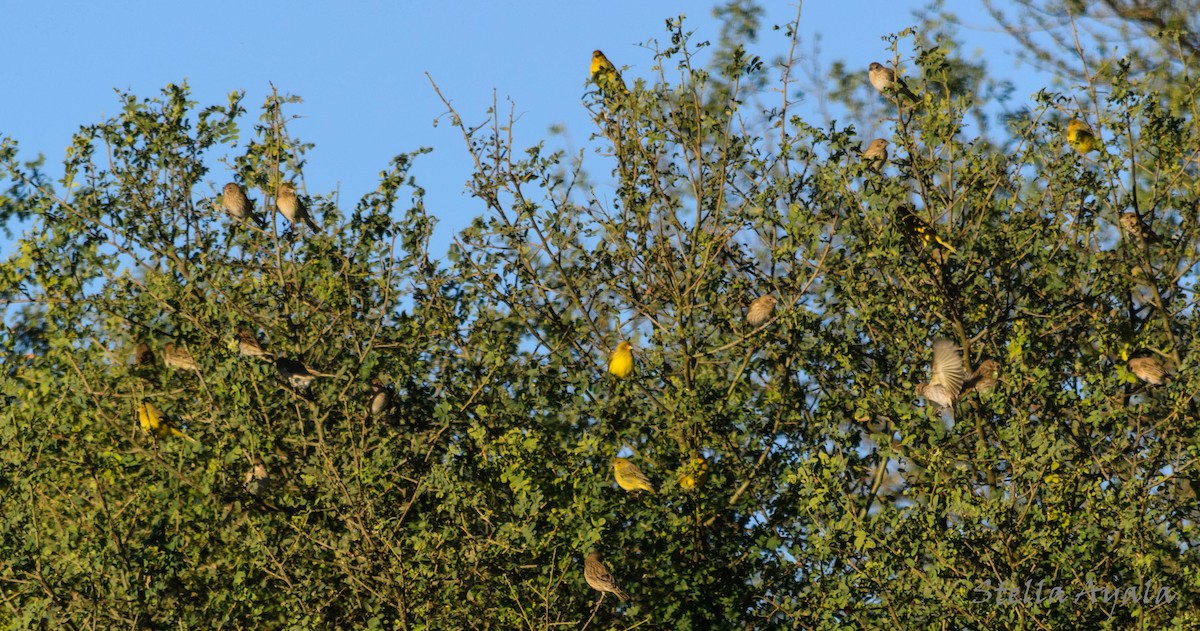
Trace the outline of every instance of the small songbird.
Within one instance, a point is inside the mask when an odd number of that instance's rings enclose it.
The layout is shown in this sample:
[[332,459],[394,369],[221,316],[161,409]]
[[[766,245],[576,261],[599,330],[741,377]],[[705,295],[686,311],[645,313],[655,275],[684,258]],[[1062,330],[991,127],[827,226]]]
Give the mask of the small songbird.
[[1081,155],[1085,155],[1090,152],[1101,147],[1094,133],[1088,124],[1076,118],[1072,118],[1068,123],[1066,134],[1066,140],[1069,146]]
[[754,327],[758,327],[768,321],[778,301],[771,294],[764,294],[751,302],[747,311],[746,319],[749,324]]
[[885,165],[889,157],[887,149],[889,143],[886,139],[878,138],[871,141],[862,153],[861,157],[864,163],[868,165],[872,170],[879,171]]
[[630,343],[626,341],[621,341],[611,355],[608,368],[609,372],[619,379],[623,379],[627,377],[632,373],[634,366],[634,359]]
[[584,568],[585,579],[589,586],[602,593],[601,599],[604,593],[612,593],[621,601],[628,600],[628,595],[617,586],[613,577],[602,561],[599,553],[591,551],[585,559]]
[[1143,349],[1134,352],[1127,362],[1129,368],[1134,375],[1143,381],[1151,385],[1161,385],[1166,382],[1168,374],[1162,362],[1149,351]]
[[618,70],[600,50],[593,50],[590,71],[591,79],[605,96],[626,95],[628,91]]
[[238,326],[236,332],[239,351],[241,355],[248,357],[274,357],[271,353],[265,351],[259,342],[254,332],[245,326]]
[[371,380],[372,392],[368,401],[368,408],[371,416],[379,416],[388,410],[392,403],[392,392],[378,377]]
[[679,478],[679,487],[685,491],[692,491],[703,485],[707,479],[709,471],[708,463],[704,457],[697,453],[693,453],[688,464],[683,469],[682,473]]
[[935,404],[938,414],[944,409],[953,410],[961,392],[964,379],[964,369],[961,355],[956,343],[946,339],[936,339],[933,344],[934,355],[929,383],[917,385],[916,394]]
[[929,247],[936,243],[950,252],[956,252],[955,248],[948,242],[937,235],[936,230],[928,223],[916,215],[907,204],[899,204],[896,209],[896,215],[899,220],[901,229],[908,238],[921,241],[925,247]]
[[1126,233],[1134,238],[1140,244],[1153,244],[1161,242],[1161,237],[1144,221],[1139,216],[1136,212],[1130,211],[1122,214],[1120,218],[1121,223],[1124,228]]
[[181,437],[192,442],[196,441],[180,430],[175,423],[161,413],[156,406],[148,402],[142,402],[138,408],[139,423],[143,432],[157,439],[173,436]]
[[148,344],[143,341],[139,341],[136,346],[133,352],[132,361],[134,367],[140,367],[154,363],[154,353]]
[[303,362],[282,357],[277,357],[275,361],[278,373],[295,389],[299,391],[307,390],[317,377],[330,376],[313,370]]
[[967,377],[963,383],[960,399],[973,392],[978,392],[981,396],[990,393],[998,382],[999,365],[997,361],[989,358],[981,362],[977,368]]
[[198,370],[197,365],[193,357],[187,349],[183,346],[177,346],[173,343],[166,343],[163,348],[163,357],[165,365],[175,368],[186,370]]
[[918,101],[917,97],[906,85],[903,80],[896,77],[894,71],[877,62],[872,62],[869,66],[869,81],[875,89],[885,96],[891,98],[893,92],[904,96],[912,102]]
[[289,183],[282,183],[280,187],[279,195],[276,200],[276,205],[279,211],[293,224],[302,221],[315,232],[319,233],[320,229],[311,217],[304,203],[296,194],[294,186]]
[[269,473],[264,464],[259,460],[255,459],[250,467],[247,471],[244,480],[244,484],[247,491],[253,496],[260,497],[268,492],[270,488],[271,481]]
[[613,463],[614,475],[619,486],[623,489],[628,491],[645,490],[653,494],[655,491],[653,486],[643,472],[634,464],[625,458],[614,458]]
[[243,222],[249,219],[261,228],[265,226],[263,222],[254,212],[254,202],[248,198],[242,188],[234,182],[230,182],[223,187],[223,205],[229,215],[238,221]]

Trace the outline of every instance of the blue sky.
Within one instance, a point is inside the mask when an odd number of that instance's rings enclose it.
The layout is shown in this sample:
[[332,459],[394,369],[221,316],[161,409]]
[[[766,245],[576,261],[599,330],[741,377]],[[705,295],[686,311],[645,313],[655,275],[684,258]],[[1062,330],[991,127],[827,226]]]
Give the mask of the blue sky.
[[[109,3],[73,1],[13,3],[6,7],[8,62],[5,71],[7,98],[0,99],[0,133],[20,141],[23,159],[45,153],[49,172],[56,174],[73,131],[120,112],[114,88],[151,98],[167,83],[187,81],[201,107],[226,103],[229,91],[246,90],[242,143],[248,140],[270,83],[305,100],[289,111],[304,118],[289,125],[289,133],[315,144],[304,175],[310,195],[340,190],[344,207],[375,187],[377,175],[394,155],[429,145],[435,152],[420,158],[412,173],[428,192],[427,207],[440,218],[433,254],[440,256],[452,235],[483,208],[463,191],[472,166],[458,131],[446,123],[432,124],[445,110],[424,74],[430,74],[469,124],[482,123],[494,95],[505,109],[510,99],[520,117],[515,134],[519,148],[547,138],[550,126],[563,126],[570,146],[583,147],[594,128],[582,103],[591,51],[600,47],[628,77],[649,76],[653,54],[641,44],[667,37],[663,22],[682,13],[699,40],[716,40],[720,30],[708,2],[613,1],[602,3],[547,1],[380,2],[234,2],[182,3],[136,1]],[[804,3],[801,21],[802,51],[820,34],[823,66],[839,59],[862,67],[887,55],[882,36],[913,25],[912,11],[924,3],[911,1],[847,0]],[[966,54],[986,54],[995,72],[1017,75],[1010,56],[1016,44],[997,33],[990,19],[977,9],[958,5]],[[787,52],[784,35],[769,28],[795,18],[797,3],[765,1],[770,8],[755,52],[768,57]],[[208,179],[217,190],[230,178],[213,159]]]

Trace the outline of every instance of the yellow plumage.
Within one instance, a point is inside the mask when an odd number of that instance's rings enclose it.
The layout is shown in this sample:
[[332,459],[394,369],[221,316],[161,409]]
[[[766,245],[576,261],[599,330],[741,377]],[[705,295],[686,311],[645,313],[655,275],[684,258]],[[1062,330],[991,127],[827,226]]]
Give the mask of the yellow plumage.
[[624,458],[614,458],[613,463],[614,475],[619,486],[623,489],[628,491],[645,490],[653,494],[655,492],[653,486],[648,479],[636,465]]
[[600,50],[594,50],[592,57],[590,71],[591,79],[606,96],[623,95],[628,92],[619,71],[615,67]]
[[156,406],[147,402],[142,402],[138,408],[138,416],[142,431],[156,438],[165,438],[171,436],[177,436],[189,440],[193,440],[185,434],[169,419],[163,416]]
[[896,213],[902,230],[909,239],[920,240],[927,248],[936,244],[951,252],[956,252],[955,248],[948,242],[937,235],[936,230],[928,223],[919,217],[906,205],[903,204],[897,207]]
[[616,377],[622,379],[627,377],[633,372],[634,362],[631,344],[625,341],[621,341],[611,355],[608,368],[608,371]]
[[707,479],[709,470],[707,461],[703,457],[698,454],[693,454],[688,464],[684,467],[683,472],[679,479],[679,485],[682,490],[687,491],[692,491],[703,485]]
[[1077,119],[1072,119],[1067,126],[1066,138],[1068,145],[1081,155],[1084,155],[1096,149],[1100,146],[1091,128],[1085,123]]

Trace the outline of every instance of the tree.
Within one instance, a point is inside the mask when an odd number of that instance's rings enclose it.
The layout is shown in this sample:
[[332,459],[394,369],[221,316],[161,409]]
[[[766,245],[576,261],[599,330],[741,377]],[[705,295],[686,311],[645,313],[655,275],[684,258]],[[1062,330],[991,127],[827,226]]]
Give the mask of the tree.
[[[400,155],[381,174],[379,188],[348,210],[302,185],[307,144],[287,134],[289,96],[270,96],[247,149],[211,172],[214,158],[238,139],[242,95],[196,112],[184,85],[145,101],[126,94],[123,114],[79,132],[56,188],[6,140],[4,217],[32,217],[33,225],[4,264],[0,290],[11,307],[5,339],[0,587],[8,626],[487,628],[788,628],[901,627],[1186,628],[1197,621],[1195,473],[1197,444],[1195,267],[1197,245],[1196,122],[1117,74],[1117,98],[1095,105],[1124,127],[1098,151],[1076,154],[1061,139],[1070,97],[1049,93],[1000,140],[966,137],[963,121],[977,113],[978,75],[945,42],[914,39],[917,101],[889,100],[864,82],[841,94],[850,112],[875,112],[892,130],[891,162],[878,170],[858,159],[855,126],[807,124],[791,103],[755,110],[769,65],[731,45],[710,82],[682,21],[669,21],[670,45],[655,50],[655,76],[591,98],[597,152],[577,160],[545,146],[513,147],[507,139],[514,120],[493,107],[483,127],[451,109],[477,167],[469,189],[486,208],[442,260],[427,250],[432,221],[407,170],[422,151]],[[999,382],[969,391],[946,413],[913,393],[930,377],[933,339],[950,339],[970,371],[994,359]],[[267,227],[229,219],[204,176],[244,184]],[[275,220],[274,202],[285,183],[294,183],[321,230]],[[134,410],[150,401],[191,440],[140,433]],[[640,467],[657,492],[624,492],[613,483],[612,460],[620,455]],[[597,551],[628,602],[590,589],[582,564]],[[1147,351],[1173,371],[1163,386],[1140,382],[1127,362]],[[620,380],[606,373],[609,353],[624,339],[634,344],[635,372]],[[745,322],[748,302],[767,294],[778,302],[764,325]],[[242,353],[239,326],[277,358]],[[1122,219],[1129,211],[1162,239],[1138,238]],[[1111,590],[1150,586],[1134,603]],[[373,414],[368,403],[384,391],[393,403]],[[611,185],[591,183],[598,165],[611,170]]]

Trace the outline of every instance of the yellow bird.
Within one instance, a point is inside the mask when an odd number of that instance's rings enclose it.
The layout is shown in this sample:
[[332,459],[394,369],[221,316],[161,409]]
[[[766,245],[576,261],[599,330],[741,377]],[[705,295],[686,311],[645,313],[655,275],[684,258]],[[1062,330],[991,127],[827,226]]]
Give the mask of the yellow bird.
[[934,228],[928,223],[914,214],[911,208],[905,203],[897,207],[896,212],[902,230],[909,238],[921,240],[926,247],[931,246],[935,243],[952,253],[957,251],[947,241],[938,236]]
[[1068,145],[1081,155],[1085,155],[1090,152],[1099,148],[1100,144],[1089,126],[1078,119],[1073,118],[1068,124],[1066,134],[1066,138]]
[[590,71],[591,79],[606,96],[627,94],[627,89],[619,72],[615,67],[600,50],[593,50]]
[[699,454],[693,453],[689,463],[684,467],[683,472],[679,479],[679,487],[685,491],[692,491],[703,485],[707,479],[709,470],[707,461]]
[[196,441],[185,434],[169,419],[163,416],[156,406],[148,402],[142,402],[138,408],[138,415],[141,428],[143,432],[156,438],[165,438],[171,436],[178,436],[190,441]]
[[613,461],[613,467],[616,480],[619,486],[623,489],[628,491],[645,490],[651,493],[655,493],[653,486],[648,479],[639,468],[627,459],[623,458],[615,458]]
[[627,377],[632,373],[634,366],[634,360],[631,345],[626,341],[621,341],[611,355],[608,368],[609,372],[619,379],[623,379]]

